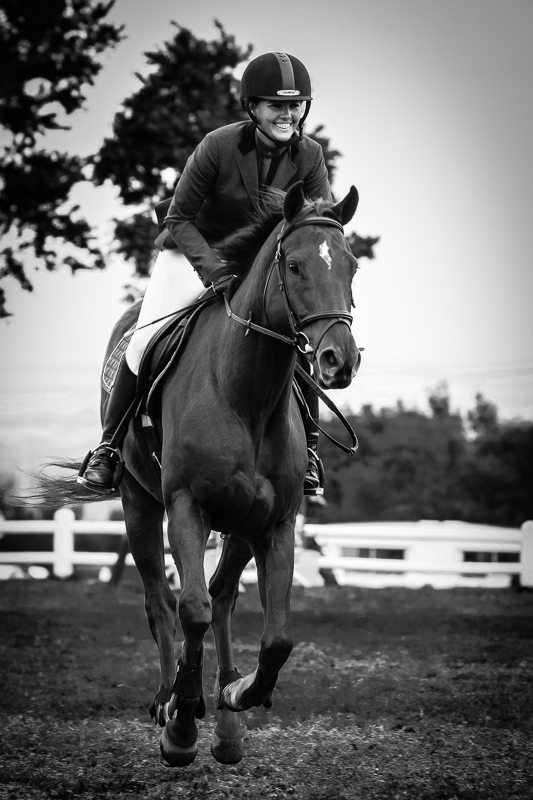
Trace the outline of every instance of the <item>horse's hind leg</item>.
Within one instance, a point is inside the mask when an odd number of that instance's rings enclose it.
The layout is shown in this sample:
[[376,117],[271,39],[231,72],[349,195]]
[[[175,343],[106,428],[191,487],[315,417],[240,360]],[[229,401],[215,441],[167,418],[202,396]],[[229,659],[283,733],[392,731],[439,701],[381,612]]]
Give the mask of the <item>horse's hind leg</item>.
[[172,691],[172,697],[169,706],[169,720],[162,735],[160,743],[163,762],[170,766],[184,766],[191,763],[196,757],[198,732],[195,719],[205,716],[206,706],[202,683],[203,657],[203,638],[211,623],[211,604],[205,580],[204,565],[205,546],[210,533],[210,521],[201,510],[185,492],[180,491],[167,496],[168,534],[171,550],[179,573],[182,590],[179,597],[178,613],[184,637],[183,647]]
[[211,745],[211,753],[218,762],[225,764],[237,763],[244,757],[243,733],[238,713],[229,710],[223,705],[222,694],[226,686],[241,677],[234,663],[231,632],[231,617],[238,597],[240,578],[244,569],[252,556],[249,546],[244,540],[232,536],[224,540],[221,557],[216,570],[211,579],[209,589],[213,604],[213,617],[212,624],[217,652],[218,672],[214,690],[214,702],[219,714]]
[[241,711],[263,704],[270,708],[272,694],[280,670],[287,660],[292,649],[289,620],[290,610],[290,599],[294,562],[294,519],[278,524],[263,541],[251,546],[257,565],[259,589],[264,616],[264,627],[257,668],[253,673],[230,684],[224,689],[222,697],[224,705],[231,711]]
[[159,725],[164,726],[168,716],[168,704],[170,700],[175,671],[174,638],[176,630],[176,599],[169,586],[165,572],[163,530],[162,526],[164,507],[137,482],[129,473],[125,472],[121,485],[121,489],[129,546],[136,565],[143,581],[145,593],[145,607],[150,629],[159,651],[161,679],[159,689],[150,707],[150,714]]

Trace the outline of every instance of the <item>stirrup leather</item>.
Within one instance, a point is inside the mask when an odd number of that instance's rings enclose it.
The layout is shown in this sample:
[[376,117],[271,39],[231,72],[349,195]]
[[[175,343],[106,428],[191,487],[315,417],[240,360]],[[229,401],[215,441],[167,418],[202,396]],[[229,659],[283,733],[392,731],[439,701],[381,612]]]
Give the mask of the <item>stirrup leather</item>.
[[[77,483],[86,486],[97,493],[105,495],[115,493],[117,490],[123,475],[124,463],[121,451],[118,447],[114,447],[106,442],[102,442],[96,447],[88,452],[84,459],[78,472]],[[89,462],[93,455],[102,450],[109,451],[111,457],[115,459],[116,465],[112,485],[108,488],[102,486],[94,483],[86,479],[84,474]]]

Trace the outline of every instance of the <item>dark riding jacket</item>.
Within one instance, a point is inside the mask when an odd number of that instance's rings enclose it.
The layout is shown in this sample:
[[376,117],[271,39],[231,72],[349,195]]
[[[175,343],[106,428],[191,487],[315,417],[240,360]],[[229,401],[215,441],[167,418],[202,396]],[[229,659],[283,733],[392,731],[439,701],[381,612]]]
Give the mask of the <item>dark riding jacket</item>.
[[[200,275],[221,265],[217,255],[212,249],[218,242],[247,224],[259,200],[258,162],[254,124],[245,121],[228,125],[208,133],[189,158],[178,183],[165,220],[165,224],[175,243]],[[279,159],[275,173],[269,182],[272,187],[285,190],[298,181],[303,181],[305,195],[311,198],[322,197],[331,201],[331,191],[321,146],[305,135],[301,140],[287,148]]]

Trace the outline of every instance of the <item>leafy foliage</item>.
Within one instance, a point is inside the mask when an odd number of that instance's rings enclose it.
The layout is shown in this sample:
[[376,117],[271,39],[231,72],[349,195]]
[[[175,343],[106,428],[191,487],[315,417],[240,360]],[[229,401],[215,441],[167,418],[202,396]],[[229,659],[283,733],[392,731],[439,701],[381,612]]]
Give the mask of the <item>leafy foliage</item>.
[[334,175],[337,168],[336,161],[342,154],[341,152],[331,146],[330,138],[323,134],[324,125],[317,125],[313,131],[307,133],[308,136],[322,147],[325,162],[328,173],[328,178],[331,185],[333,183]]
[[375,258],[374,247],[379,241],[381,237],[362,237],[353,231],[347,238],[347,242],[352,251],[354,256],[359,259],[365,257],[369,259]]
[[85,0],[49,0],[45,3],[21,3],[16,0],[2,0],[0,7],[1,32],[0,65],[2,71],[2,87],[0,97],[0,117],[2,125],[16,137],[17,143],[34,147],[37,135],[52,129],[63,128],[51,103],[57,103],[67,115],[82,108],[85,99],[83,91],[87,84],[92,85],[101,68],[95,57],[120,41],[120,29],[103,21],[115,2],[89,2]]
[[[359,438],[360,448],[354,458],[344,454],[322,436],[320,446],[327,473],[327,507],[321,511],[321,521],[361,521],[437,519],[450,519],[514,527],[533,517],[533,424],[529,422],[499,422],[492,415],[490,425],[480,426],[476,415],[483,408],[496,408],[479,394],[476,399],[476,411],[467,413],[471,428],[466,427],[461,417],[449,411],[449,397],[440,385],[429,399],[432,416],[405,409],[401,403],[394,409],[382,409],[378,413],[367,405],[359,415],[348,417]],[[341,424],[334,418],[322,425],[335,438],[344,440]]]
[[[1,0],[0,7],[0,124],[7,134],[8,142],[3,148],[0,172],[0,235],[6,237],[0,252],[0,279],[11,276],[25,289],[31,291],[32,285],[26,271],[29,264],[53,270],[59,262],[68,264],[72,270],[104,266],[103,256],[96,244],[88,222],[80,216],[79,207],[66,207],[71,187],[84,179],[82,158],[39,147],[39,139],[48,131],[68,128],[59,119],[82,108],[87,86],[92,85],[101,68],[98,57],[121,40],[121,28],[104,21],[114,3],[91,0],[49,0],[45,3],[21,3],[16,0]],[[4,291],[0,288],[0,317],[7,316]],[[57,247],[66,241],[69,245],[69,255],[60,258]]]

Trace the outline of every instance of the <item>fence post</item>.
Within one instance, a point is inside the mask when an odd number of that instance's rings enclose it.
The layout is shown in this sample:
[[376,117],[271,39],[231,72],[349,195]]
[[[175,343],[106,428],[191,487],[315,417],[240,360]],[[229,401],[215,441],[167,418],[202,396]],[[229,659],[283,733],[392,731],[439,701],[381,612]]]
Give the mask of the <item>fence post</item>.
[[62,508],[55,512],[54,517],[55,524],[53,541],[54,553],[55,557],[53,570],[55,575],[60,578],[67,578],[73,574],[73,564],[74,540],[73,523],[75,519],[75,515],[71,508]]
[[523,523],[521,527],[522,533],[521,565],[522,567],[520,582],[522,586],[533,588],[533,521],[530,520]]

